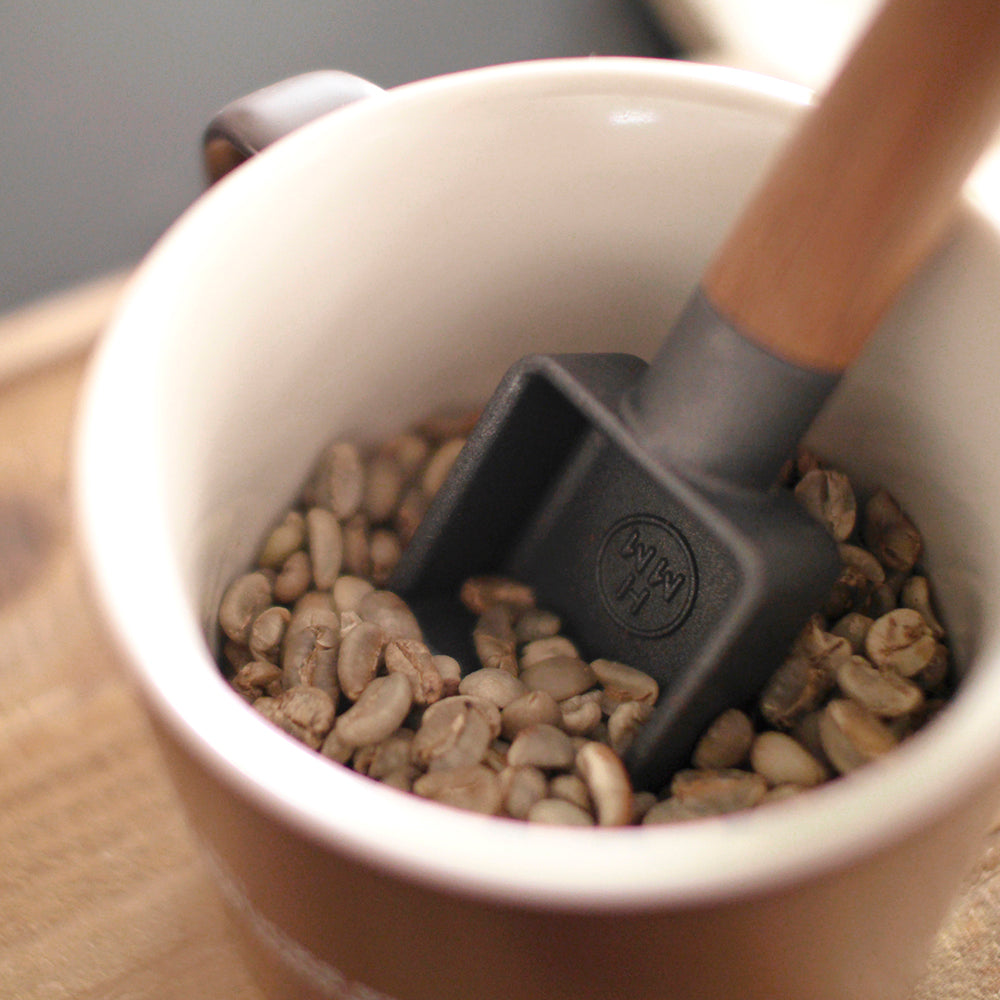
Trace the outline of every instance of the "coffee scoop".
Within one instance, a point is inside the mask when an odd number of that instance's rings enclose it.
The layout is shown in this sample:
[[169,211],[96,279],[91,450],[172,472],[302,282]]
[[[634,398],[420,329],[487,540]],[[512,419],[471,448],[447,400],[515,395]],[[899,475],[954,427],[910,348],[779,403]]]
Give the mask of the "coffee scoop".
[[961,187],[1000,119],[1000,5],[994,0],[890,0],[873,21],[818,106],[805,112],[802,124],[740,215],[651,363],[626,354],[535,355],[516,362],[496,389],[389,583],[417,610],[429,641],[448,652],[470,631],[456,596],[464,579],[502,573],[533,586],[540,604],[557,612],[585,656],[620,660],[654,675],[662,694],[625,760],[636,786],[657,788],[686,761],[696,740],[719,711],[751,700],[781,661],[806,620],[821,607],[840,571],[837,544],[777,483],[781,468],[907,281],[944,238]]

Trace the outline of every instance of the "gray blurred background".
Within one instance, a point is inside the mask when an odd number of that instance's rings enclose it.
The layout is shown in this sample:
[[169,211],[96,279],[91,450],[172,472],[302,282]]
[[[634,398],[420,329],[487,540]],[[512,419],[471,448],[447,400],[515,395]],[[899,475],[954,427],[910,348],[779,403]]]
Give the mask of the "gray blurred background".
[[243,4],[227,0],[0,0],[0,312],[132,263],[202,189],[198,144],[203,125],[227,100],[286,76],[315,68],[343,68],[385,86],[490,63],[597,53],[664,57],[678,54],[677,45],[641,0],[286,0],[281,4]]

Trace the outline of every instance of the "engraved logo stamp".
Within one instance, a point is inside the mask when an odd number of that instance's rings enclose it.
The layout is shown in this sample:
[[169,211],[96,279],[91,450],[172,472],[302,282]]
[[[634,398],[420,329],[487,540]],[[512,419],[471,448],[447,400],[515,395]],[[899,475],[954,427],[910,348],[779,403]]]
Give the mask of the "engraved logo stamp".
[[616,622],[634,634],[649,638],[667,635],[681,626],[693,606],[698,588],[697,569],[691,548],[679,530],[666,520],[649,514],[628,516],[617,523],[607,532],[598,554],[597,573],[598,588],[607,611]]

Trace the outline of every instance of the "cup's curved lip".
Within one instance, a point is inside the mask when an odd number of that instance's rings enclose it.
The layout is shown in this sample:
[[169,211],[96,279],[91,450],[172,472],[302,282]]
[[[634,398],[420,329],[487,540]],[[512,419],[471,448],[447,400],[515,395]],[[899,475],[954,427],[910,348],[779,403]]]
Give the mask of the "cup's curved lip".
[[[169,314],[175,272],[234,206],[262,191],[276,174],[295,169],[301,151],[396,105],[398,112],[458,88],[497,90],[530,86],[542,93],[640,83],[685,97],[786,117],[810,99],[804,89],[740,70],[653,60],[599,57],[516,64],[466,72],[401,87],[306,127],[221,183],[171,228],[137,272],[87,374],[75,444],[74,479],[77,524],[96,597],[146,699],[162,726],[232,790],[316,842],[412,880],[513,905],[620,911],[700,904],[778,888],[852,862],[940,819],[994,778],[1000,756],[1000,734],[988,706],[1000,704],[1000,669],[977,672],[945,714],[883,761],[801,798],[753,812],[667,827],[583,830],[542,827],[459,812],[380,785],[310,753],[268,724],[232,693],[217,671],[185,598],[181,574],[171,553],[159,471],[148,443],[160,432],[152,384]],[[155,603],[135,584],[139,565],[134,538],[143,533],[142,560],[159,578]],[[1000,656],[984,636],[979,655],[986,660]],[[119,478],[121,455],[129,455],[129,476]],[[175,623],[167,637],[162,621]]]

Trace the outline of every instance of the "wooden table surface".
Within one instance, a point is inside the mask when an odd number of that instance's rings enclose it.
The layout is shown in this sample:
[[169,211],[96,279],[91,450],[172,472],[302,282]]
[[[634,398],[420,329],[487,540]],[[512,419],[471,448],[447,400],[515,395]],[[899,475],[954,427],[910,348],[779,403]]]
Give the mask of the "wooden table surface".
[[[115,276],[0,320],[0,998],[15,1000],[261,1000],[237,949],[236,938],[160,763],[145,719],[107,644],[86,593],[80,562],[73,546],[68,488],[68,454],[74,410],[87,354],[117,296],[122,279]],[[913,1000],[995,1000],[1000,994],[1000,833],[993,833],[936,941],[927,972]]]

